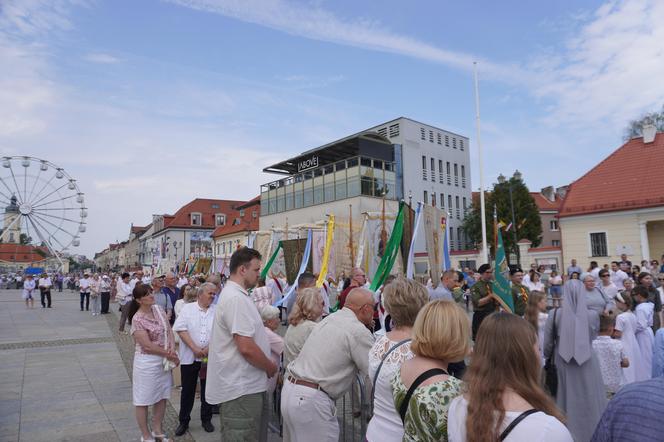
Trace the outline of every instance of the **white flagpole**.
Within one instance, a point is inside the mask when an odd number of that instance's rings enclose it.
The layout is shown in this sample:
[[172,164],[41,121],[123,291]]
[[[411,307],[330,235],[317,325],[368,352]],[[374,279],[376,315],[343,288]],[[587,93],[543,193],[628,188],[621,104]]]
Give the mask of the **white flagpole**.
[[486,227],[485,199],[484,194],[484,181],[483,158],[480,132],[480,117],[479,94],[477,70],[477,62],[473,62],[474,72],[475,101],[476,107],[476,121],[477,141],[479,160],[480,190],[481,220],[482,242],[482,263],[489,263],[488,253]]

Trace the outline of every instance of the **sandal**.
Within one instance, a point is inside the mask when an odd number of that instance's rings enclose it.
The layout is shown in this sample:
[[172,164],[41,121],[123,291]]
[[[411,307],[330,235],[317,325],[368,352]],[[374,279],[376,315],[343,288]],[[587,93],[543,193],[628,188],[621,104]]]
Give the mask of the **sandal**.
[[153,438],[158,439],[162,442],[170,442],[170,439],[167,438],[166,434],[159,434],[161,435],[156,434],[153,432],[151,432]]
[[156,442],[155,439],[144,439],[141,435],[141,442]]

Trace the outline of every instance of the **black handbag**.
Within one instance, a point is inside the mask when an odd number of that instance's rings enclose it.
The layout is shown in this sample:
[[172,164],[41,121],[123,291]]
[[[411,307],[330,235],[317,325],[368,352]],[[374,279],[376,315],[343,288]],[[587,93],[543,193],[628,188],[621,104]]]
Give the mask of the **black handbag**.
[[550,394],[554,397],[557,395],[558,383],[557,368],[555,364],[555,357],[557,342],[556,319],[556,314],[558,309],[556,308],[554,311],[553,326],[553,349],[550,357],[546,359],[544,368],[545,376],[545,384]]

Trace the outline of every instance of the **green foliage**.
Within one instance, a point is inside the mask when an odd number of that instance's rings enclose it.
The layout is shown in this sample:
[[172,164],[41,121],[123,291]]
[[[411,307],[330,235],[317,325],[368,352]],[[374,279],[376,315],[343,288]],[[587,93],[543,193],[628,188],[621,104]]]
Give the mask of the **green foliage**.
[[640,118],[630,121],[625,130],[624,140],[627,141],[633,138],[642,137],[642,126],[647,123],[655,125],[658,132],[664,132],[664,105],[662,105],[661,111],[643,114]]
[[26,245],[31,243],[32,242],[32,238],[27,235],[28,234],[22,233],[20,235],[20,239],[19,241],[21,245]]
[[[516,241],[527,239],[532,242],[532,247],[537,247],[541,244],[542,226],[538,208],[525,183],[520,179],[513,177],[503,183],[495,183],[492,192],[485,193],[487,240],[493,255],[493,221],[494,205],[496,208],[498,221],[508,225],[512,222],[512,214],[510,200],[510,185],[512,189],[512,196],[514,207],[514,221],[516,225],[511,228],[509,232],[503,231],[504,247],[508,254],[516,252],[514,231],[516,227]],[[476,243],[479,247],[481,243],[481,218],[479,195],[473,202],[467,214],[463,224],[463,228],[470,240]]]

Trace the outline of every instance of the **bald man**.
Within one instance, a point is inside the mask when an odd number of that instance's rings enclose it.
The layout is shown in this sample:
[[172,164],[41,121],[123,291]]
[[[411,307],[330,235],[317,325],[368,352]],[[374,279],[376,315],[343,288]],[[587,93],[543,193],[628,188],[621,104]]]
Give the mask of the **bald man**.
[[[355,288],[348,293],[344,307],[328,316],[315,326],[297,358],[289,364],[283,389],[281,406],[284,422],[284,440],[290,440],[294,442],[311,440],[311,434],[326,435],[324,440],[337,441],[339,436],[339,429],[335,412],[335,400],[349,390],[358,372],[366,376],[368,369],[368,354],[373,344],[373,338],[367,327],[373,324],[373,292],[362,288]],[[310,411],[303,414],[303,408]]]
[[343,308],[347,297],[351,290],[358,287],[363,287],[366,285],[367,281],[365,272],[360,268],[353,268],[351,272],[350,281],[349,286],[344,289],[338,297],[339,301],[339,308]]

